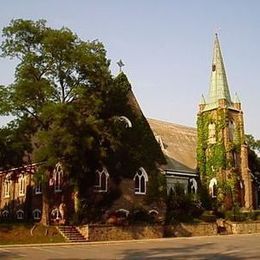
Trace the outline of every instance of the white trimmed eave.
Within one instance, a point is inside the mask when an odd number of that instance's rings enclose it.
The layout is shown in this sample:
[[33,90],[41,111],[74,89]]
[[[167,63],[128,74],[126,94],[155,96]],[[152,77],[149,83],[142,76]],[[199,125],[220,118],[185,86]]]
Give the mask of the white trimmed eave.
[[168,175],[170,178],[170,175],[175,175],[185,177],[185,176],[192,177],[199,177],[199,174],[194,172],[184,171],[178,171],[169,169],[165,169],[167,170],[164,170],[167,176]]

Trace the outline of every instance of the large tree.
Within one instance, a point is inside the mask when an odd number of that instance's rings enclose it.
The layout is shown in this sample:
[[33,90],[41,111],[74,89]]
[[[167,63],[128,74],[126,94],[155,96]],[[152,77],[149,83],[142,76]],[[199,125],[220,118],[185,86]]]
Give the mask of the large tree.
[[[57,162],[61,161],[69,180],[75,189],[75,193],[86,197],[87,185],[93,185],[95,168],[105,164],[110,172],[110,176],[119,181],[123,177],[133,178],[134,173],[141,165],[152,173],[149,183],[153,183],[151,187],[151,197],[158,198],[157,185],[160,181],[157,177],[157,165],[165,162],[159,146],[154,137],[149,126],[138,105],[132,92],[131,87],[124,73],[120,73],[116,78],[112,77],[109,68],[109,61],[106,57],[106,52],[103,45],[97,41],[83,41],[76,35],[66,28],[54,29],[47,27],[45,21],[13,20],[3,31],[4,40],[1,46],[2,57],[17,58],[19,62],[16,68],[15,81],[8,86],[0,86],[0,113],[6,115],[14,115],[19,123],[27,124],[26,138],[21,138],[21,144],[28,143],[23,147],[28,150],[27,154],[32,154],[34,162],[44,162],[39,169],[39,176],[45,184],[43,191],[43,222],[48,223],[48,191],[47,181],[51,171]],[[24,158],[21,148],[19,156]]]
[[[3,36],[4,40],[1,45],[1,57],[17,58],[19,62],[16,68],[14,82],[7,86],[0,86],[0,93],[1,98],[0,111],[2,115],[15,115],[17,122],[30,122],[30,138],[33,160],[44,162],[41,170],[43,179],[47,181],[48,177],[47,169],[53,168],[56,162],[61,160],[71,180],[76,180],[75,173],[79,176],[90,170],[92,164],[97,165],[106,155],[105,140],[110,140],[113,144],[113,139],[107,126],[109,125],[100,116],[104,108],[104,96],[112,86],[112,79],[109,67],[109,61],[106,57],[106,52],[103,45],[97,41],[83,41],[67,28],[53,29],[47,26],[44,20],[35,21],[17,19],[11,21],[10,25],[3,29]],[[20,158],[17,162],[24,158],[24,154],[19,153]],[[43,196],[48,196],[46,191]],[[43,199],[47,202],[48,198]],[[10,163],[5,165],[10,166]]]

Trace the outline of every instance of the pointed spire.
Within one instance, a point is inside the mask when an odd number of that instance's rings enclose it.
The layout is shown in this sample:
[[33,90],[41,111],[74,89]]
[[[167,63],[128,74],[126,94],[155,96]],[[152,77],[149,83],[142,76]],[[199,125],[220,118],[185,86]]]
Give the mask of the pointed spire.
[[222,56],[219,42],[217,33],[215,37],[212,66],[210,85],[208,104],[210,108],[214,108],[218,106],[218,100],[222,99],[226,100],[227,104],[230,105],[231,103],[231,99],[228,84]]
[[202,93],[201,99],[199,104],[201,105],[205,105],[206,103],[206,101],[204,95]]
[[241,103],[238,95],[236,91],[233,101],[235,103]]

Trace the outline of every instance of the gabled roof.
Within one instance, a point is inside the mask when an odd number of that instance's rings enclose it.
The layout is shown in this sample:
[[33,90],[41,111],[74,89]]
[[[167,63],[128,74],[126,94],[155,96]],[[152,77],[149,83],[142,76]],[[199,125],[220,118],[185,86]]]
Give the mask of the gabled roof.
[[197,165],[196,158],[197,134],[196,128],[189,127],[180,125],[158,120],[152,119],[148,119],[151,128],[156,138],[162,142],[161,147],[167,161],[167,165],[163,167],[166,170],[195,173]]

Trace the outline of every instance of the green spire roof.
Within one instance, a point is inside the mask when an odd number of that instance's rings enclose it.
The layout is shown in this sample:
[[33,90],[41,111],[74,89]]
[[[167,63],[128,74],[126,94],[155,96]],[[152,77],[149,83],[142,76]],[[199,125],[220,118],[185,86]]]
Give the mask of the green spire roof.
[[217,34],[216,35],[214,45],[213,55],[212,68],[211,74],[210,85],[209,95],[208,97],[206,109],[212,109],[218,107],[218,100],[220,99],[224,99],[226,100],[228,105],[232,105],[231,100],[228,84],[222,56],[219,42]]

